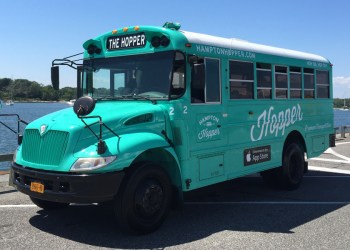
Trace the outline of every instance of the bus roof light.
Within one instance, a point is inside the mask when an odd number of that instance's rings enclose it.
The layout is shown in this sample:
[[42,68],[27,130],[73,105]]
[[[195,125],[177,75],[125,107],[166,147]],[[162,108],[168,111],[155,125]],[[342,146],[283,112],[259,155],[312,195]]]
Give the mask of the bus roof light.
[[139,26],[135,26],[134,29],[135,31],[139,31],[140,29],[140,27]]
[[128,27],[124,27],[123,30],[123,32],[127,32],[129,28]]
[[112,34],[116,34],[118,31],[119,30],[114,30],[113,29]]

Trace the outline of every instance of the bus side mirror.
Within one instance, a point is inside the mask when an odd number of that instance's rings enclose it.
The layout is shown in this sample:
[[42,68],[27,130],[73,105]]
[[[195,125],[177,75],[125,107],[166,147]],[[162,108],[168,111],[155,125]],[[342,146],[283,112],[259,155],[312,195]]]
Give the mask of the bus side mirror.
[[52,86],[54,90],[59,90],[59,67],[57,66],[52,66],[51,69],[51,80]]
[[192,69],[192,87],[195,89],[204,89],[205,85],[205,65],[202,63],[195,63],[197,64],[193,64]]
[[83,66],[77,66],[77,99],[82,96],[82,78],[83,70]]

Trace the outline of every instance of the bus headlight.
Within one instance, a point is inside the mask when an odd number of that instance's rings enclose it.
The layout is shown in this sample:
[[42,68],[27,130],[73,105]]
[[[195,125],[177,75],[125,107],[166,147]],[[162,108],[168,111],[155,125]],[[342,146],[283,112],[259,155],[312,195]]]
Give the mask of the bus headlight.
[[109,164],[115,160],[116,158],[116,156],[108,156],[108,157],[88,158],[79,158],[73,165],[70,170],[70,171],[74,171],[78,172],[81,171],[89,171],[101,168]]

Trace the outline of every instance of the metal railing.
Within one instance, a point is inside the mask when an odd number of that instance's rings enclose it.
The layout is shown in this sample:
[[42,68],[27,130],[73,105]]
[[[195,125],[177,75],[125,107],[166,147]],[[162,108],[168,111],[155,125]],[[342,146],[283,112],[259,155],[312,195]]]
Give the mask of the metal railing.
[[346,133],[349,133],[349,137],[350,135],[350,125],[342,125],[344,126],[335,127],[334,130],[335,128],[335,133],[338,134],[340,134],[341,139],[342,138],[346,138]]

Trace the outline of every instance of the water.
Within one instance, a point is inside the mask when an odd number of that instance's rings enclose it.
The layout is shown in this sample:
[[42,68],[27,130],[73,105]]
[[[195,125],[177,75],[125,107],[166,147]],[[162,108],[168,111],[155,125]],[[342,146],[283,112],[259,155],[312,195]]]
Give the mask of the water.
[[[69,105],[62,103],[16,103],[12,106],[3,105],[1,111],[0,109],[0,114],[19,114],[20,118],[26,122],[30,122],[42,116],[55,111],[69,107]],[[13,153],[17,147],[17,138],[14,133],[10,132],[8,129],[1,125],[0,126],[0,154],[4,154]],[[350,125],[350,110],[342,111],[344,110],[334,110],[334,126],[337,127],[343,125]],[[0,119],[8,124],[13,128],[16,128],[17,124],[15,118],[7,118],[1,117]],[[0,170],[8,169],[9,163],[0,163]],[[22,126],[22,132],[24,127]]]
[[349,125],[350,127],[350,110],[340,110],[334,109],[334,126],[337,127],[345,125]]
[[[62,103],[16,103],[12,106],[2,105],[2,109],[0,109],[0,114],[19,114],[20,118],[28,123],[40,117],[52,112],[69,107],[69,105]],[[7,128],[0,124],[0,154],[7,154],[12,153],[16,150],[17,146],[17,136]],[[17,117],[0,117],[0,121],[4,122],[5,124],[10,126],[12,129],[17,130]],[[9,162],[2,162],[0,165],[0,171],[9,168]],[[25,125],[21,125],[21,132],[22,132]]]

